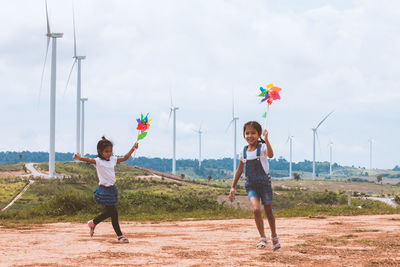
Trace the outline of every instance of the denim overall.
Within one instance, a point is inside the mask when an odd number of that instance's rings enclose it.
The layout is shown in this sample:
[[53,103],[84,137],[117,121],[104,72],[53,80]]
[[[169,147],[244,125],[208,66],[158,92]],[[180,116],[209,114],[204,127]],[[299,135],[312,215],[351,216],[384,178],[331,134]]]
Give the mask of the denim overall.
[[245,173],[246,179],[245,188],[249,199],[252,197],[256,197],[261,200],[263,205],[271,204],[273,198],[271,182],[271,178],[269,174],[266,174],[260,160],[260,156],[261,148],[262,144],[258,144],[256,154],[258,158],[251,160],[247,160],[247,146],[244,147],[243,153],[243,157],[245,165]]

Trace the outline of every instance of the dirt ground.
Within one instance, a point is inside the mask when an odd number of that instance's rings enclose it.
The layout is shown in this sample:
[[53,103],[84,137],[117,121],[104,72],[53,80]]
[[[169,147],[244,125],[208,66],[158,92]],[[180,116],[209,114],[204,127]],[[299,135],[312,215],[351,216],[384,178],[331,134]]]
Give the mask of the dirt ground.
[[400,266],[400,214],[396,215],[383,215],[344,217],[284,218],[276,219],[282,247],[280,251],[274,252],[270,249],[255,249],[258,234],[252,219],[165,222],[157,224],[129,222],[120,223],[122,230],[130,240],[130,244],[117,244],[110,222],[101,223],[97,227],[93,238],[88,237],[88,229],[85,224],[71,223],[58,223],[22,228],[0,228],[0,266],[174,266],[375,266]]

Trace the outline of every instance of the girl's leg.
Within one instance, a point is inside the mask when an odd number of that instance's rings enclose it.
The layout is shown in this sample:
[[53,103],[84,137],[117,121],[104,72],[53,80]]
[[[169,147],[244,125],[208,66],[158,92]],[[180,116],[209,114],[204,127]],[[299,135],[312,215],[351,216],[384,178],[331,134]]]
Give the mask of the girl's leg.
[[112,224],[112,225],[117,236],[121,236],[122,234],[122,232],[121,232],[118,220],[118,214],[117,210],[115,206],[108,206],[110,213]]
[[109,206],[105,206],[105,208],[104,212],[99,215],[93,219],[93,223],[96,225],[103,221],[109,217],[111,216],[109,208]]
[[[272,204],[267,204],[269,205],[264,205],[264,208],[266,216],[267,217],[271,232],[271,237],[273,238],[277,236],[276,230],[275,219],[274,215],[273,214],[272,208]],[[278,242],[279,241],[274,241],[274,244]]]
[[255,221],[257,228],[261,237],[266,237],[264,229],[264,225],[260,207],[260,200],[256,197],[251,197],[250,200],[251,205],[252,205]]

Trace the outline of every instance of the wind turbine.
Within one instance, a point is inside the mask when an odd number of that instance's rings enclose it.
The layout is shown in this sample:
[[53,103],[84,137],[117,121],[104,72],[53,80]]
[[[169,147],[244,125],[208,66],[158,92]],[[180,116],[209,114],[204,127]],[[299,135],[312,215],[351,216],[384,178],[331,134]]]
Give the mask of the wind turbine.
[[55,127],[56,105],[56,42],[57,38],[62,38],[64,33],[52,33],[50,29],[49,17],[48,16],[47,1],[45,0],[46,15],[47,29],[47,44],[44,64],[42,72],[41,83],[40,90],[41,90],[48,51],[49,47],[50,39],[51,37],[52,43],[51,71],[50,90],[50,135],[49,156],[49,177],[55,177]]
[[172,112],[173,114],[173,151],[172,168],[172,174],[176,175],[176,110],[180,109],[179,108],[173,106],[172,98],[172,94],[171,97],[171,103],[169,117],[169,121],[171,117]]
[[81,121],[80,123],[81,113],[80,107],[81,105],[81,60],[85,60],[86,56],[77,56],[76,35],[75,27],[75,23],[74,8],[73,10],[73,20],[74,42],[74,50],[73,63],[70,71],[65,90],[67,89],[70,78],[75,65],[77,62],[77,84],[76,105],[76,153],[83,153],[83,151],[80,151],[80,133],[80,127]]
[[85,117],[85,107],[84,105],[86,100],[87,102],[88,98],[81,98],[80,101],[82,105],[82,110],[81,127],[81,147],[80,152],[83,157],[84,154],[84,135]]
[[289,172],[289,178],[293,177],[292,176],[292,145],[293,137],[295,136],[292,136],[289,134],[288,138],[286,142],[286,143],[290,141],[290,157]]
[[323,118],[315,128],[312,128],[313,132],[313,170],[312,177],[314,181],[316,179],[315,170],[315,139],[317,134],[317,130],[320,126],[333,112],[332,110],[330,113]]
[[331,142],[329,143],[330,151],[330,169],[329,174],[332,175],[332,152],[333,142]]
[[198,130],[192,130],[195,132],[199,134],[199,169],[201,166],[201,135],[203,132],[201,130],[201,124]]
[[234,108],[234,100],[232,96],[232,119],[229,124],[227,130],[233,123],[234,127],[234,133],[233,146],[234,150],[233,163],[233,175],[235,175],[236,169],[236,161],[237,153],[236,149],[237,139],[237,121],[240,119],[237,117],[235,117]]
[[373,139],[372,138],[367,141],[370,143],[370,170],[372,170],[372,145]]

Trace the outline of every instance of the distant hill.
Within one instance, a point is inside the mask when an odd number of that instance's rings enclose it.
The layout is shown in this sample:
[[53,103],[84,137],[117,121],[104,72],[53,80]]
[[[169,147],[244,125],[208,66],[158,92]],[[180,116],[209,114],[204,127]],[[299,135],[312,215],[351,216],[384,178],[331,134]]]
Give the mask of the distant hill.
[[[180,159],[176,161],[178,174],[184,173],[186,175],[199,178],[205,178],[210,175],[213,178],[219,178],[232,177],[233,162],[232,158],[223,158],[221,159],[207,159],[203,160],[200,168],[198,160],[188,159]],[[48,152],[32,152],[28,151],[16,152],[7,152],[0,152],[0,165],[11,164],[15,164],[21,162],[48,162]],[[126,163],[163,172],[171,172],[172,159],[158,158],[139,157],[134,159],[130,158]],[[282,157],[278,158],[274,158],[269,160],[272,177],[283,177],[288,176],[289,162]],[[358,170],[353,167],[349,167],[341,166],[334,162],[333,166],[334,172],[339,172],[344,175],[353,175],[356,169],[360,176],[369,176],[368,172],[362,169]],[[292,164],[292,168],[293,172],[312,172],[312,161],[306,160]],[[329,162],[316,162],[316,173],[329,173]],[[57,161],[72,161],[73,153],[56,153],[55,157]],[[392,170],[399,170],[398,165]],[[85,155],[91,157],[95,157],[95,155]]]

